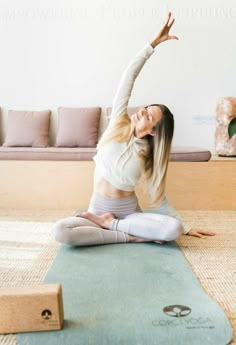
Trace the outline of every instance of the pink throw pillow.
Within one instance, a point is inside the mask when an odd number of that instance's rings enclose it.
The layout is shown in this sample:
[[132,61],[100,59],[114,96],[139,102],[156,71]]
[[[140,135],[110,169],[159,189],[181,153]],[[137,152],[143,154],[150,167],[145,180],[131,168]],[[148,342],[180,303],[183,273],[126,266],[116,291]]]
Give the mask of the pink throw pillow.
[[20,146],[25,147],[47,147],[48,145],[49,128],[51,111],[50,110],[38,111],[18,111],[10,110],[8,113],[8,121],[7,132],[5,140],[3,146],[14,147]]
[[56,138],[56,142],[55,146],[60,147],[95,147],[98,141],[98,134],[99,124],[101,113],[101,107],[75,108],[71,108],[59,107],[58,110],[59,115],[58,122],[58,129]]

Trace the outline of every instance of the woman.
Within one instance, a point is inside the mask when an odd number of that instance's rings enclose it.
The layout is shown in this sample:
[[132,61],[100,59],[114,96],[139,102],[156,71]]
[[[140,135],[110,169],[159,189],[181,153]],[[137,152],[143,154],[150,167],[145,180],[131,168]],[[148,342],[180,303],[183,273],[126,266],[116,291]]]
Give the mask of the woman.
[[[128,103],[135,80],[148,58],[154,53],[154,48],[162,42],[173,39],[179,39],[175,36],[170,36],[169,32],[174,22],[169,13],[166,21],[157,36],[140,51],[130,63],[124,72],[114,99],[110,122],[99,143],[97,153],[94,159],[96,165],[94,177],[94,192],[91,199],[88,211],[56,222],[53,228],[53,232],[55,239],[62,243],[79,246],[127,242],[139,242],[154,241],[161,244],[167,241],[175,240],[184,233],[190,235],[201,237],[205,235],[215,235],[215,233],[202,230],[193,229],[182,221],[180,217],[168,202],[165,196],[165,185],[170,152],[174,128],[174,121],[172,113],[164,104],[153,104],[143,107],[130,117],[126,114]],[[153,213],[142,213],[134,190],[141,177],[145,182],[150,194],[149,205],[154,206]]]

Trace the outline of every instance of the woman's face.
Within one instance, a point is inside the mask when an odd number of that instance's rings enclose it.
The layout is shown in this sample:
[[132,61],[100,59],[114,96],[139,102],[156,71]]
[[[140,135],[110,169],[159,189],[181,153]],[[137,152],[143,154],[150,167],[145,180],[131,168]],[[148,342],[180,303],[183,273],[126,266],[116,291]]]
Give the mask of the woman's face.
[[141,138],[149,134],[154,136],[155,134],[155,128],[156,124],[160,121],[163,115],[161,110],[159,106],[150,106],[146,108],[143,108],[145,107],[139,109],[136,113],[131,116],[131,120],[135,127],[135,136],[139,138]]

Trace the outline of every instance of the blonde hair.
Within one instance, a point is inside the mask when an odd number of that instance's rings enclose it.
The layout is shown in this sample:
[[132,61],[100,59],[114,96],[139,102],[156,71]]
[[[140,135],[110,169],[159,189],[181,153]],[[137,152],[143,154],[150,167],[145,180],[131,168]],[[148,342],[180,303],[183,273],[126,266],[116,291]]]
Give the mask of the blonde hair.
[[[167,172],[174,129],[174,120],[173,115],[165,105],[159,104],[151,104],[150,106],[159,106],[162,112],[162,117],[155,127],[155,136],[148,135],[144,138],[148,140],[149,147],[146,152],[140,152],[140,156],[144,161],[143,171],[141,172],[142,182],[148,191],[149,196],[148,205],[152,207],[162,200],[165,194]],[[97,146],[98,150],[104,145],[112,141],[119,142],[129,142],[134,135],[135,125],[132,123],[128,114],[124,114],[117,117],[117,120],[107,128]]]
[[134,134],[134,130],[135,128],[133,124],[131,122],[130,118],[127,113],[122,115],[118,116],[113,125],[109,125],[109,126],[105,131],[102,136],[97,146],[97,149],[99,149],[104,145],[112,141],[119,142],[119,143],[126,142],[130,140]]

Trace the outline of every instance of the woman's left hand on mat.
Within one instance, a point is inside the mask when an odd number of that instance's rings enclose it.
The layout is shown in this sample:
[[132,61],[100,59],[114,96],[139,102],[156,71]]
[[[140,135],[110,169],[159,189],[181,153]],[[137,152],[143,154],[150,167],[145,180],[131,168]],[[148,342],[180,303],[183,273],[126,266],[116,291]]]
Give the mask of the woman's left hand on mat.
[[209,231],[201,229],[190,229],[188,233],[186,234],[188,235],[197,237],[202,238],[206,238],[206,236],[213,236],[217,234],[214,232]]

